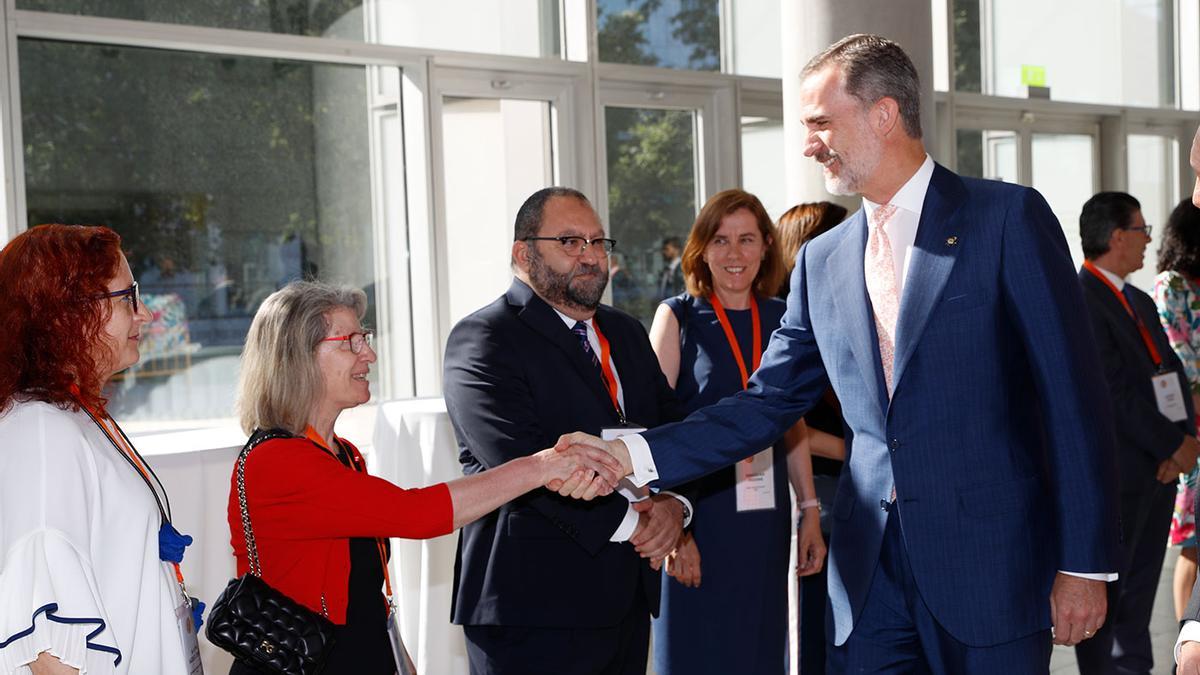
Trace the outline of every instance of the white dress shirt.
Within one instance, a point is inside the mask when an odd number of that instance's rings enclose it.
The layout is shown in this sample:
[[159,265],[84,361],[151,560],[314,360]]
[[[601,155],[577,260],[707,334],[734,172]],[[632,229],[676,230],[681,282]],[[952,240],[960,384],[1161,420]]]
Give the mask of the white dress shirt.
[[[930,156],[926,154],[924,161],[917,170],[893,196],[889,203],[897,209],[884,228],[891,245],[895,262],[894,269],[898,270],[897,291],[903,300],[903,287],[906,279],[924,202],[935,166]],[[621,438],[628,450],[634,471],[631,481],[636,486],[644,486],[658,477],[650,449],[643,437],[639,434]],[[1079,573],[1063,571],[1064,574],[1100,581],[1113,581],[1117,579],[1117,573]],[[875,210],[882,206],[863,197],[862,206],[870,227]],[[1117,279],[1118,289],[1123,288],[1124,280]],[[864,263],[867,255],[864,250]],[[1200,624],[1196,630],[1200,633]]]
[[[630,502],[623,520],[611,536],[609,541],[618,543],[628,541],[635,531],[639,520],[639,513],[633,508],[632,503],[648,498],[636,490],[646,483],[634,486],[629,480],[623,480],[617,491]],[[584,323],[587,327],[587,336],[593,352],[599,360],[602,352],[592,319],[588,318]],[[616,366],[615,360],[610,352],[609,363],[617,388],[617,398],[622,411],[625,407],[624,392]],[[669,494],[682,502],[685,506],[685,517],[683,526],[687,527],[690,523],[693,510],[690,501],[684,497],[673,492],[663,491],[662,494]],[[552,307],[569,329],[573,330],[577,320],[570,317]]]
[[1101,272],[1105,278],[1109,280],[1119,292],[1123,292],[1123,289],[1126,282],[1123,278],[1093,263],[1094,267]]

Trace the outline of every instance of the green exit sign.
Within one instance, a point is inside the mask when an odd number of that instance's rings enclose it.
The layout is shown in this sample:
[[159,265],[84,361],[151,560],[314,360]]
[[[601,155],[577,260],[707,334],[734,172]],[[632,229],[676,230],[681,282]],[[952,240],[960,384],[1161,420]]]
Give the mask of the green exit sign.
[[1028,65],[1021,65],[1021,84],[1028,86],[1045,87],[1046,83],[1045,68],[1040,66]]

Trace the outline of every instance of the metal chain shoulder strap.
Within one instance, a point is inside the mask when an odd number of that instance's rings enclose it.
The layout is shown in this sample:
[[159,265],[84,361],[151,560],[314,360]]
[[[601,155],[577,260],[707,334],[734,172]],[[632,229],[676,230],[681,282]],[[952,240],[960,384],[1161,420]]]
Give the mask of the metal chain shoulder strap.
[[254,576],[262,578],[262,571],[248,510],[245,482],[245,465],[250,451],[263,442],[270,440],[282,438],[294,438],[294,434],[278,429],[270,430],[255,430],[239,455],[236,467],[236,476],[241,519],[244,538],[246,545],[249,564],[249,573]]

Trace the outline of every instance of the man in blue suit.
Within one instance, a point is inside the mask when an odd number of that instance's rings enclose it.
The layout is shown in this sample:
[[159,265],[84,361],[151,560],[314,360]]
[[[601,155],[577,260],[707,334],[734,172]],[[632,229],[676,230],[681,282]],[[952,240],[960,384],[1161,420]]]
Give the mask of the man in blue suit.
[[[856,35],[840,40],[810,62],[802,73],[801,115],[808,132],[806,154],[823,164],[827,188],[833,193],[862,195],[864,207],[847,221],[800,249],[786,315],[747,391],[696,412],[685,421],[607,443],[579,433],[560,438],[560,448],[575,442],[605,447],[623,462],[635,482],[665,487],[714,471],[766,446],[812,406],[829,382],[838,396],[848,428],[848,458],[834,503],[829,572],[829,672],[1047,673],[1052,642],[1075,645],[1101,627],[1106,611],[1105,582],[1115,577],[1117,528],[1112,412],[1079,286],[1061,229],[1043,198],[1030,188],[957,176],[932,162],[921,143],[916,69],[898,45],[878,36]],[[587,494],[589,485],[563,484],[564,493]]]

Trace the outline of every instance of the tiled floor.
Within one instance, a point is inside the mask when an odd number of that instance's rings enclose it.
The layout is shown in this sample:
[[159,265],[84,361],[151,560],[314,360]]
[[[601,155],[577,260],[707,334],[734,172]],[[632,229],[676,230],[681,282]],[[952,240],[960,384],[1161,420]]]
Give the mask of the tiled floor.
[[[1151,625],[1151,635],[1155,653],[1155,665],[1152,675],[1171,675],[1173,671],[1173,650],[1179,627],[1175,619],[1171,588],[1175,561],[1178,556],[1178,548],[1172,548],[1168,550],[1155,601],[1155,605]],[[1066,675],[1077,672],[1073,649],[1065,647],[1056,647],[1051,660],[1051,674],[1056,675]]]

